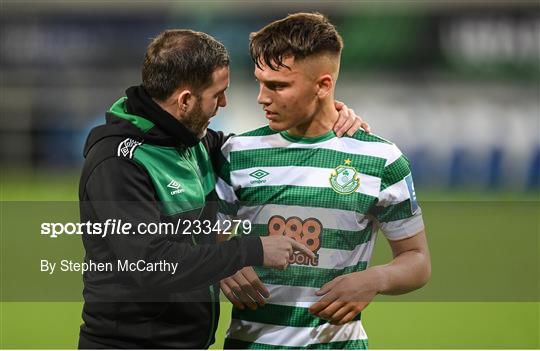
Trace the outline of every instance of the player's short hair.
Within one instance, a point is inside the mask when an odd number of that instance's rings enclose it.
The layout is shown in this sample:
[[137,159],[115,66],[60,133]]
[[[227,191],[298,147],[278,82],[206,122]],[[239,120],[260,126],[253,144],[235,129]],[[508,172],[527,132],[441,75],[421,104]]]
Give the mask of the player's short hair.
[[197,93],[209,86],[212,82],[212,74],[218,68],[227,67],[230,61],[228,53],[224,45],[208,34],[185,29],[165,30],[151,42],[147,48],[142,69],[142,85],[150,96],[159,100],[163,100],[171,96],[174,91],[184,85],[188,86]]
[[296,13],[289,15],[283,19],[272,22],[257,32],[251,33],[250,38],[250,52],[253,62],[261,69],[261,63],[276,71],[280,67],[288,67],[282,63],[288,57],[292,57],[296,60],[301,60],[305,58],[321,54],[335,54],[338,58],[343,47],[343,41],[336,29],[325,16],[319,13]]

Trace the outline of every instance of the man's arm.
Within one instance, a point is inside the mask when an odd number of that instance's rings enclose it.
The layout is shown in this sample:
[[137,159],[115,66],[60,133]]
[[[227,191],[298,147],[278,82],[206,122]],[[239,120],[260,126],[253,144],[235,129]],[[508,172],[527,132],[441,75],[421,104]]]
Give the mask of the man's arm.
[[89,200],[82,205],[92,210],[99,222],[105,222],[109,219],[131,224],[131,232],[127,234],[108,235],[104,238],[88,236],[85,240],[106,240],[106,245],[92,245],[93,251],[87,251],[87,257],[104,257],[108,260],[116,259],[121,260],[155,262],[165,261],[172,264],[177,264],[178,268],[174,275],[164,271],[130,271],[127,276],[135,286],[150,289],[158,288],[162,291],[188,291],[216,283],[246,266],[258,266],[262,265],[281,269],[286,267],[288,258],[295,250],[310,252],[307,248],[288,238],[261,238],[255,237],[235,238],[219,244],[203,245],[194,245],[188,240],[179,241],[171,239],[170,235],[154,235],[138,232],[139,224],[160,224],[161,216],[154,194],[153,186],[144,169],[134,161],[119,157],[113,157],[104,161],[94,169],[85,186],[85,191]]
[[113,157],[104,161],[94,169],[84,187],[90,201],[84,206],[91,206],[96,218],[101,222],[114,219],[131,224],[133,234],[123,235],[109,235],[104,238],[92,238],[92,240],[104,240],[108,245],[92,246],[93,250],[103,250],[108,249],[111,253],[99,252],[87,252],[88,257],[102,257],[106,255],[119,260],[158,262],[162,260],[172,263],[178,264],[178,269],[174,275],[164,272],[129,271],[129,275],[133,283],[141,287],[158,287],[175,291],[185,291],[212,284],[229,275],[246,265],[259,265],[263,263],[263,250],[260,240],[248,237],[246,241],[235,239],[219,245],[193,245],[189,242],[173,240],[170,235],[151,235],[138,232],[139,224],[160,223],[161,217],[151,181],[143,168],[134,161],[120,157]]

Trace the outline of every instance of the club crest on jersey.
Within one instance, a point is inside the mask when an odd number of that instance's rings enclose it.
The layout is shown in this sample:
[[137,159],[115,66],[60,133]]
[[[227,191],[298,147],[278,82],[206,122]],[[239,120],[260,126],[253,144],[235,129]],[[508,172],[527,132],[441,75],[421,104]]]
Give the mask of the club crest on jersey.
[[341,165],[337,166],[331,174],[329,180],[333,190],[340,194],[346,195],[355,192],[358,188],[360,184],[360,181],[358,177],[358,173],[354,167],[350,166],[351,162],[350,160],[345,160],[345,165]]

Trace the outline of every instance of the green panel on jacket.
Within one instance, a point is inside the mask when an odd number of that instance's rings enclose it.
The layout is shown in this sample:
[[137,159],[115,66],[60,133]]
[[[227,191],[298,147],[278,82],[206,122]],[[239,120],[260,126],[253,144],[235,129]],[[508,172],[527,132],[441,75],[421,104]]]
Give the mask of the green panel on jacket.
[[215,176],[207,152],[201,142],[193,147],[184,149],[145,144],[140,145],[135,151],[133,158],[145,168],[151,179],[158,197],[161,202],[161,211],[167,215],[172,215],[204,207],[206,197],[215,187]]
[[[209,156],[203,144],[200,142],[191,148],[179,148],[154,145],[143,143],[135,149],[133,159],[145,168],[154,186],[157,196],[161,203],[160,208],[165,215],[172,215],[203,208],[205,201],[205,197],[215,188],[215,176]],[[126,99],[124,96],[114,103],[109,111],[118,117],[129,121],[144,133],[146,133],[155,126],[152,122],[140,116],[129,114],[126,108]]]

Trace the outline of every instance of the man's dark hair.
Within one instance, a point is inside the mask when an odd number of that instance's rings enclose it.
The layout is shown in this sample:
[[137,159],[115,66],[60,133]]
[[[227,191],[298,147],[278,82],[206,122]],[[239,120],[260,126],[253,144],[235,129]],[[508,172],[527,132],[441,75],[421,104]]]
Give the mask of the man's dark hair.
[[334,26],[330,23],[326,17],[319,13],[296,13],[289,15],[283,19],[271,23],[260,30],[250,35],[250,53],[253,61],[260,69],[262,64],[266,65],[274,70],[287,66],[283,64],[283,60],[288,57],[292,57],[296,60],[300,60],[311,56],[322,54],[334,54],[338,57],[343,47],[343,42],[341,37]]
[[229,66],[229,57],[225,46],[209,35],[201,32],[183,29],[167,30],[163,32],[151,42],[147,48],[142,69],[142,85],[150,96],[159,100],[163,100],[171,96],[173,92],[181,86],[186,85],[193,89],[194,93],[198,93],[212,83],[212,74],[218,68]]

